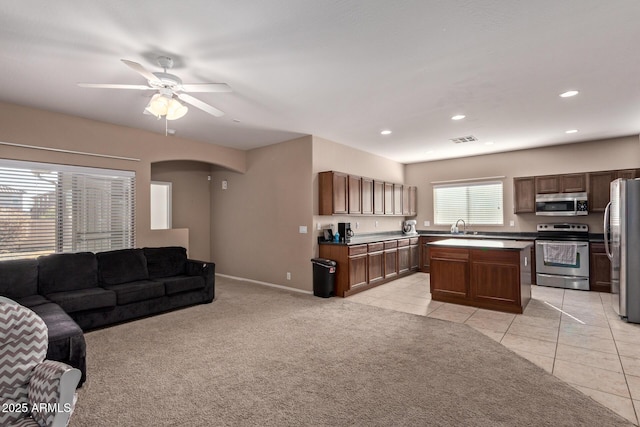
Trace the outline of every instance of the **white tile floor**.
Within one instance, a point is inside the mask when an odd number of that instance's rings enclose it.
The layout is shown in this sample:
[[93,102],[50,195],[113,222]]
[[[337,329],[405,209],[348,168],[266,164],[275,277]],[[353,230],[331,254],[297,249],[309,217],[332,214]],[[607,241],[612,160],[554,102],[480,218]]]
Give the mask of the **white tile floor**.
[[637,425],[640,418],[640,325],[627,323],[619,319],[611,307],[610,294],[533,286],[532,299],[522,315],[517,315],[439,302],[431,300],[428,274],[417,273],[349,297],[350,301],[466,324],[483,333],[548,371]]

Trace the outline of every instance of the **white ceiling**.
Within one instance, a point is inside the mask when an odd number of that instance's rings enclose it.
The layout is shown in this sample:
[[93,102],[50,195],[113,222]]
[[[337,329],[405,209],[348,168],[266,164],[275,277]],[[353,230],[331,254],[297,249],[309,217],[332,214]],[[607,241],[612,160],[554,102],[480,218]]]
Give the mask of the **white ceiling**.
[[[227,82],[234,92],[192,94],[227,113],[218,119],[192,107],[184,118],[168,123],[182,137],[246,150],[310,134],[407,163],[620,136],[640,134],[640,2],[636,0],[448,0],[191,0],[175,1],[155,0],[65,1],[21,0],[0,3],[0,101],[31,106],[164,134],[164,123],[142,112],[153,92],[79,88],[77,82],[145,84],[145,79],[124,65],[119,59],[135,60],[151,71],[161,71],[154,59],[161,54],[172,57],[176,64],[172,71],[186,83]],[[448,139],[473,135],[479,141],[453,144]],[[575,98],[559,98],[559,94],[572,88],[581,91]],[[451,121],[453,114],[466,114],[463,120]],[[394,131],[390,136],[379,135],[384,128]],[[578,133],[566,134],[567,129],[577,129]]]

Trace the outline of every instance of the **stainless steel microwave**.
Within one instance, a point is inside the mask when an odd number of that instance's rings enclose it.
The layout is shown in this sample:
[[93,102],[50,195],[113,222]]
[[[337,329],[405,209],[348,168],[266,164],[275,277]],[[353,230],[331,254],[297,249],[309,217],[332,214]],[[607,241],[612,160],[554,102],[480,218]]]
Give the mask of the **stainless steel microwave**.
[[536,194],[536,215],[553,216],[575,216],[588,215],[588,201],[586,192],[579,192],[577,193],[538,194]]

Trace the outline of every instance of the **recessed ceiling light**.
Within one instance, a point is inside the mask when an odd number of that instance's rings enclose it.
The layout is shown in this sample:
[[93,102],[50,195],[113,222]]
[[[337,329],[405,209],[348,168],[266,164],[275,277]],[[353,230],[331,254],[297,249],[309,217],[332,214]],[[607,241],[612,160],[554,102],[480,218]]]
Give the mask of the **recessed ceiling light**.
[[565,133],[570,134],[576,133],[579,131],[576,129],[573,129],[565,131]]
[[388,135],[392,133],[392,131],[390,130],[383,130],[379,133],[381,133],[381,135]]
[[568,97],[572,97],[578,94],[579,92],[576,90],[570,90],[565,92],[561,94],[560,93],[560,97],[566,98]]
[[453,120],[457,120],[455,121],[463,119],[467,116],[460,114],[459,115],[455,115],[450,118]]

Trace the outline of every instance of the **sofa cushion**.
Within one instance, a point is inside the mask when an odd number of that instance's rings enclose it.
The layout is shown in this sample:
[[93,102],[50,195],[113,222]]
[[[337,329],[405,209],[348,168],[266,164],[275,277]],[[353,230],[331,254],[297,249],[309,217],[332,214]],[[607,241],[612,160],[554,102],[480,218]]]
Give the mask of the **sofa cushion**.
[[171,295],[183,292],[194,290],[201,289],[205,287],[205,282],[203,277],[199,276],[179,276],[175,277],[170,277],[158,279],[164,283],[165,290],[167,295]]
[[17,299],[38,294],[38,261],[35,259],[23,259],[19,260],[8,260],[0,262],[0,295],[4,295],[13,299]]
[[187,258],[186,249],[183,247],[163,247],[159,248],[143,248],[144,254],[147,260],[147,266],[150,278],[152,279],[183,275],[186,271]]
[[124,249],[97,253],[98,267],[100,281],[102,285],[115,285],[148,279],[147,262],[142,249]]
[[65,312],[70,313],[80,311],[104,308],[115,307],[116,303],[116,295],[114,291],[105,289],[98,287],[69,291],[57,292],[46,295],[51,301],[59,305]]
[[98,277],[97,260],[94,253],[87,252],[77,253],[53,254],[39,257],[39,293],[45,295],[53,293],[91,288],[98,286]]
[[115,285],[105,286],[105,289],[111,290],[116,293],[117,301],[118,306],[134,302],[151,299],[165,295],[165,289],[163,283],[159,282],[146,280],[147,281],[139,281]]
[[16,298],[16,301],[20,304],[26,307],[31,308],[40,305],[51,303],[51,301],[44,297],[40,295],[31,295],[23,298]]

